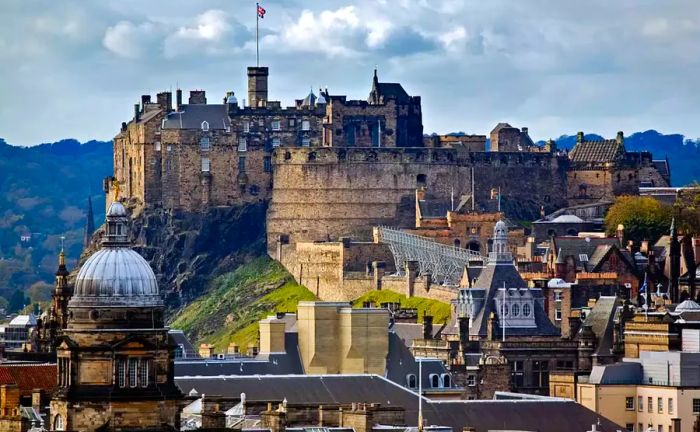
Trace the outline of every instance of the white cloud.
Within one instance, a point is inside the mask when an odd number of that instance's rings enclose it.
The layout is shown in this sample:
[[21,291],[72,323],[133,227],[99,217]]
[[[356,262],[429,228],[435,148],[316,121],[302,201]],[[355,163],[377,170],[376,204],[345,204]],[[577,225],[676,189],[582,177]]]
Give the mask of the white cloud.
[[[332,92],[365,99],[373,66],[379,65],[381,79],[401,82],[409,93],[422,96],[425,132],[462,130],[475,133],[488,132],[497,120],[530,127],[533,137],[546,137],[583,130],[609,135],[620,129],[658,129],[700,137],[700,94],[696,88],[700,57],[693,55],[700,43],[700,4],[698,0],[553,2],[549,0],[328,0],[321,2],[278,0],[267,5],[268,15],[260,21],[262,62],[270,68],[270,95],[286,104],[308,92],[308,85],[328,85]],[[232,8],[218,0],[118,0],[45,2],[41,0],[0,1],[0,57],[14,66],[0,69],[0,136],[15,144],[30,144],[71,136],[83,139],[111,137],[140,94],[160,92],[178,82],[186,88],[205,88],[213,102],[227,90],[245,93],[245,67],[255,62],[255,22],[252,8]],[[26,112],[33,112],[33,122],[26,122]],[[36,100],[45,101],[39,111]]]
[[148,48],[157,36],[157,30],[155,25],[149,21],[138,25],[127,21],[122,21],[111,27],[107,28],[103,40],[104,47],[115,54],[124,57],[134,59],[142,57],[148,54]]

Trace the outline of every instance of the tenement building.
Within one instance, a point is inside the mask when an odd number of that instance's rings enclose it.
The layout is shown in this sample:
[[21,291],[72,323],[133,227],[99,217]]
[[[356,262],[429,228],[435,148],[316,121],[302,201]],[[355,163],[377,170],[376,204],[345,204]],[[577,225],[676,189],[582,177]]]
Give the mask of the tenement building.
[[82,266],[77,276],[74,293],[68,304],[68,321],[57,346],[58,387],[51,400],[50,430],[109,431],[146,431],[176,430],[179,426],[179,405],[182,394],[174,382],[174,347],[169,341],[167,329],[164,325],[163,306],[155,276],[148,263],[136,252],[129,248],[127,228],[127,211],[121,203],[113,202],[107,213],[105,234],[102,241],[102,249],[93,254]]

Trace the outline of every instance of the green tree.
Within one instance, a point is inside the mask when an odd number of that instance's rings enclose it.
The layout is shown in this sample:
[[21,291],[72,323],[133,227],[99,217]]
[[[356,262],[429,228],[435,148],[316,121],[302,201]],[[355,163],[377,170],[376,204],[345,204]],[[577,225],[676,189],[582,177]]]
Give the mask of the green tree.
[[690,189],[683,190],[678,196],[673,206],[673,213],[676,218],[678,227],[683,234],[697,235],[700,234],[700,183],[696,182],[690,185]]
[[21,310],[29,303],[26,298],[24,292],[20,290],[15,290],[10,299],[8,305],[8,313],[15,313]]
[[665,233],[669,230],[672,216],[672,208],[651,197],[631,196],[623,196],[617,198],[605,217],[605,225],[607,233],[611,235],[615,234],[619,225],[623,225],[626,239],[638,243],[644,240],[655,242]]

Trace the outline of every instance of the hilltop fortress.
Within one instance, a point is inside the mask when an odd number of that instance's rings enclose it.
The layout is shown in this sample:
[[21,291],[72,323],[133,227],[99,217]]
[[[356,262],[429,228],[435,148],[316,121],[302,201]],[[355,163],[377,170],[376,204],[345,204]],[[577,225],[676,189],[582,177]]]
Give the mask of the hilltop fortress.
[[[414,227],[416,222],[417,191],[425,191],[435,200],[460,206],[466,213],[495,212],[498,208],[514,219],[531,220],[562,207],[610,200],[618,195],[636,193],[641,185],[668,186],[671,178],[666,161],[653,161],[651,153],[626,151],[622,132],[610,140],[586,141],[580,132],[575,147],[571,152],[560,151],[552,140],[541,146],[532,141],[527,128],[516,128],[500,122],[490,134],[490,149],[485,135],[424,136],[420,96],[410,96],[400,84],[380,82],[375,70],[367,100],[351,100],[323,89],[296,101],[290,108],[268,99],[268,67],[248,67],[247,100],[240,101],[233,91],[222,96],[221,103],[208,103],[205,91],[193,90],[184,104],[182,90],[176,90],[174,105],[171,92],[158,93],[155,103],[147,94],[134,107],[133,119],[124,123],[114,141],[114,175],[104,180],[108,207],[118,186],[123,199],[142,209],[156,208],[174,212],[200,212],[212,207],[267,203],[267,245],[269,254],[286,265],[300,281],[306,279],[299,272],[297,245],[316,242],[371,241],[373,225]],[[465,231],[463,245],[470,241]]]

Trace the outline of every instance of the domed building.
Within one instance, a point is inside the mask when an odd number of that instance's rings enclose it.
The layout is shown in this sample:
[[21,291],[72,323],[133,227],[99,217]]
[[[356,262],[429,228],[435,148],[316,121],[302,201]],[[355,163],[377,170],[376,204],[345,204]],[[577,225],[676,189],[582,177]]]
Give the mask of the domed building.
[[128,215],[123,205],[116,200],[108,209],[102,247],[83,264],[76,278],[73,295],[68,303],[68,317],[67,326],[58,342],[57,354],[58,370],[58,388],[51,402],[51,430],[110,431],[161,431],[178,429],[180,401],[183,396],[175,384],[173,371],[174,345],[169,341],[168,330],[164,324],[164,308],[154,273],[145,259],[129,247],[128,232]]

